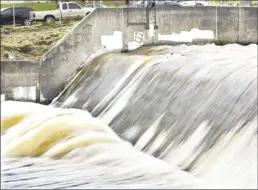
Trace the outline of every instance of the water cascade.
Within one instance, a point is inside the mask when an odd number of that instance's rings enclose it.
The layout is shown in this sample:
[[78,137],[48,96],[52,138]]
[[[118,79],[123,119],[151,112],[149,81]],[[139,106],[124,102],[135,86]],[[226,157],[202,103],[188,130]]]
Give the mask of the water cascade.
[[[67,82],[65,88],[53,101],[49,106],[17,102],[4,102],[5,107],[1,108],[4,113],[1,118],[2,154],[4,165],[2,172],[5,179],[5,187],[35,187],[39,187],[86,188],[224,188],[257,188],[257,45],[242,46],[235,44],[220,46],[210,44],[202,46],[192,45],[146,47],[127,53],[108,53],[96,58],[92,62],[88,63]],[[10,181],[13,175],[21,176],[26,170],[27,164],[31,171],[35,171],[34,175],[24,181]],[[49,176],[55,175],[57,179],[48,181]],[[38,171],[46,173],[39,175]]]

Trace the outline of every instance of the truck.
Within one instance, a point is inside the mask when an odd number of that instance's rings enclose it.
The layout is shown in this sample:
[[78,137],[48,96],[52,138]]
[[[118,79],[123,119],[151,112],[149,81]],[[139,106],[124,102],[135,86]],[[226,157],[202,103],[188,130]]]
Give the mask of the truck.
[[30,13],[30,17],[32,21],[44,21],[49,24],[53,22],[55,20],[64,19],[68,19],[82,17],[86,16],[96,8],[82,7],[80,5],[75,2],[59,2],[58,4],[57,2],[56,10],[42,11],[31,11]]

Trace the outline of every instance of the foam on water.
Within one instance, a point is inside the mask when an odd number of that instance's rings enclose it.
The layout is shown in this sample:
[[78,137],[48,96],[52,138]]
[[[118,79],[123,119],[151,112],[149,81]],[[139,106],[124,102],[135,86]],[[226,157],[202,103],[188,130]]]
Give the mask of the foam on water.
[[73,78],[68,83],[63,92],[48,106],[18,102],[4,102],[2,109],[1,123],[3,168],[2,173],[4,187],[59,188],[212,188],[257,188],[257,45],[242,46],[235,44],[220,46],[210,44],[202,46],[166,46],[141,48],[137,50],[126,54],[110,53],[103,55],[86,64],[84,68]]
[[[97,119],[93,119],[88,112],[75,109],[62,109],[30,103],[6,101],[2,103],[1,125],[4,130],[1,137],[2,172],[3,184],[4,188],[14,188],[15,186],[26,188],[37,188],[42,187],[46,188],[63,187],[64,180],[78,188],[91,187],[90,183],[95,184],[102,183],[102,188],[119,186],[119,182],[124,187],[129,187],[130,183],[135,183],[136,187],[141,187],[141,183],[137,182],[141,177],[145,178],[142,182],[144,185],[149,179],[155,187],[155,182],[164,184],[163,180],[167,180],[182,181],[182,184],[171,184],[170,187],[188,187],[195,186],[201,182],[189,174],[180,170],[178,167],[170,165],[165,162],[143,153],[134,148],[131,144],[121,139],[107,126]],[[76,178],[80,178],[81,182],[78,184],[77,180],[71,181],[70,175]],[[8,120],[18,121],[14,123],[5,122]],[[188,180],[185,184],[181,179]],[[97,178],[92,182],[92,176]],[[51,181],[53,174],[56,178]],[[122,182],[128,178],[129,182]],[[14,160],[9,158],[21,158]],[[39,171],[34,173],[34,170]],[[88,175],[91,174],[91,179]],[[24,180],[27,180],[26,185]],[[99,187],[93,185],[92,187]]]

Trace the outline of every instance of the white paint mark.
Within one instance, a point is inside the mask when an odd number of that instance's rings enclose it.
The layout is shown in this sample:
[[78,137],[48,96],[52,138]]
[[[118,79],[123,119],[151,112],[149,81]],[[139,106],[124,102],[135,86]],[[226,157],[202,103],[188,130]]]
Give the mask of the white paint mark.
[[145,43],[143,43],[144,33],[142,32],[134,32],[134,41],[128,42],[128,49],[129,51],[132,50],[136,49],[140,47]]
[[132,42],[128,42],[128,50],[130,51],[138,48],[142,46],[143,44],[144,43]]
[[13,88],[13,98],[16,100],[20,99],[33,100],[35,101],[36,99],[36,86],[31,86],[27,87],[19,87]]
[[192,31],[187,32],[185,31],[180,31],[182,32],[178,34],[174,33],[170,34],[172,35],[161,35],[159,32],[158,36],[158,40],[162,41],[166,41],[183,42],[191,42],[195,39],[214,39],[214,32],[209,30],[200,30],[196,28],[194,28],[190,30]]
[[101,43],[102,47],[104,47],[108,50],[118,50],[122,49],[123,45],[123,33],[120,31],[114,31],[113,35],[105,35],[101,36]]
[[[114,34],[112,35],[102,35],[101,38],[101,43],[102,47],[103,47],[108,51],[117,50],[121,50],[123,47],[123,32],[119,31],[114,31]],[[136,49],[140,47],[144,44],[143,41],[144,36],[144,32],[134,32],[134,34],[133,41],[128,42],[128,51]]]

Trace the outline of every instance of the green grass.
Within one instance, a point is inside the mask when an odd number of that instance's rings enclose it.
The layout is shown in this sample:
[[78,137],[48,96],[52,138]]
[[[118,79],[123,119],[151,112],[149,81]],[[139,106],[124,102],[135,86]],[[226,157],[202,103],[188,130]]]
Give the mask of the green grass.
[[[112,2],[104,2],[100,3],[108,7],[123,7],[127,5],[122,1],[114,2],[110,1]],[[84,3],[87,4],[93,4],[91,3]],[[83,3],[82,5],[84,5]]]
[[1,60],[7,60],[9,56],[14,56],[20,60],[36,60],[45,53],[55,44],[71,29],[74,24],[80,22],[73,20],[65,20],[67,21],[62,21],[62,25],[55,23],[51,25],[47,25],[43,21],[29,27],[22,27],[4,26],[1,30]]
[[[61,39],[64,34],[68,32],[75,23],[79,22],[79,20],[63,20],[61,26],[58,21],[52,25],[48,25],[43,22],[39,22],[33,23],[33,25],[29,27],[15,27],[15,28],[11,25],[7,26],[3,26],[1,30],[1,60],[7,60],[9,56],[14,56],[18,59],[27,60],[36,60],[51,48],[57,41]],[[17,6],[26,6],[30,7],[36,11],[52,10],[56,9],[56,4],[52,2],[50,3],[39,3],[35,2],[33,3],[18,3],[13,5]],[[120,1],[121,2],[104,2],[103,4],[110,7],[119,7],[124,6],[124,3]],[[12,6],[12,4],[1,4],[1,8],[10,7]],[[78,2],[79,4],[84,5],[82,2]]]
[[[35,10],[35,11],[39,11],[52,10],[56,9],[56,4],[54,3],[16,3],[18,4],[14,4],[14,6],[26,6],[31,8]],[[13,6],[13,4],[1,4],[1,8],[4,8]]]
[[[52,2],[46,3],[39,3],[35,2],[31,3],[31,2],[29,3],[20,3],[14,4],[16,6],[26,6],[30,7],[36,11],[55,10],[56,8],[56,3]],[[109,7],[121,7],[125,6],[125,3],[121,1],[119,2],[105,2],[101,3]],[[13,4],[1,4],[1,8],[11,7]],[[92,3],[88,3],[78,2],[81,6],[89,4],[93,4]]]

